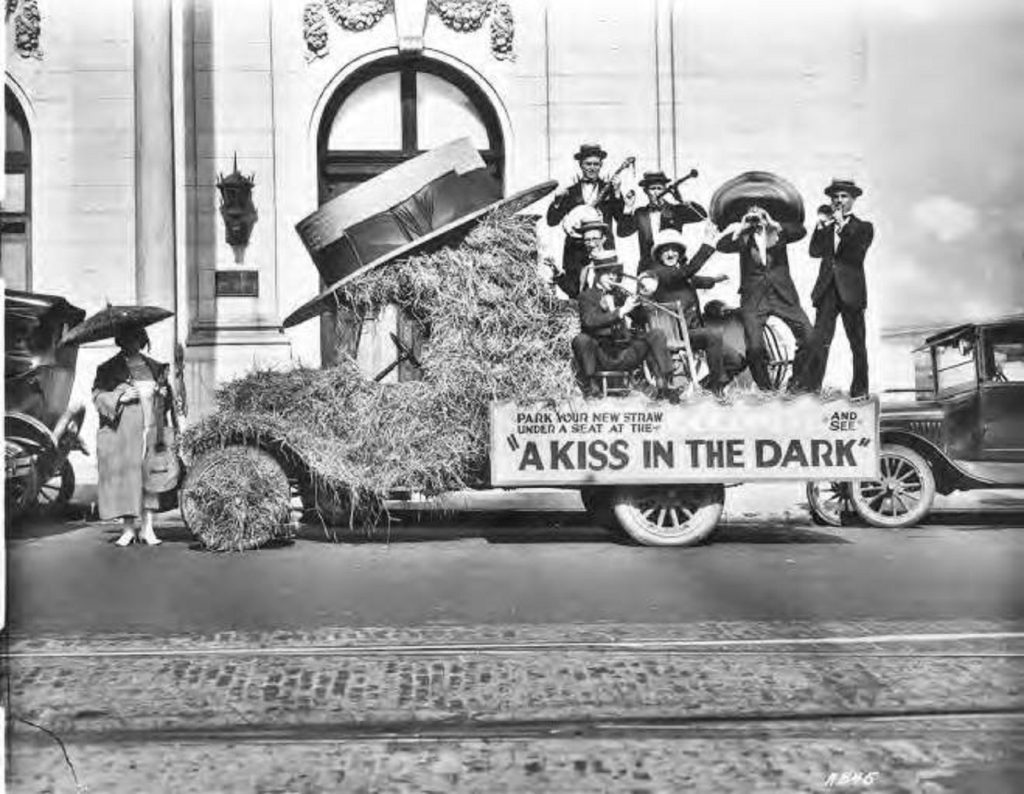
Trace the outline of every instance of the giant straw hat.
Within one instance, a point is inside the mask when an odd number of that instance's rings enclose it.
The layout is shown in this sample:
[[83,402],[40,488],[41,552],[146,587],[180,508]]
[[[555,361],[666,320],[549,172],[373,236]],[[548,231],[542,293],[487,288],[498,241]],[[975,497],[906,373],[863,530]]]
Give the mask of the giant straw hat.
[[431,243],[441,244],[456,233],[466,231],[473,222],[497,207],[512,213],[529,206],[556,188],[557,181],[546,181],[502,199],[501,188],[468,138],[459,139],[417,156],[332,199],[297,224],[296,229],[327,288],[289,314],[282,325],[292,327],[335,307],[337,290],[358,275],[396,259],[419,252]]

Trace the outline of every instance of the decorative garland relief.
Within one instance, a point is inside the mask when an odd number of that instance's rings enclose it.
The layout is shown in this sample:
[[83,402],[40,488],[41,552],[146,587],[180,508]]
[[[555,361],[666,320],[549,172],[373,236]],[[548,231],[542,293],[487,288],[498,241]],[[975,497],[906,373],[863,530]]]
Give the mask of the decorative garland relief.
[[5,9],[5,23],[14,14],[15,48],[22,57],[42,58],[42,52],[40,48],[41,16],[37,0],[6,0]]
[[[359,32],[372,28],[387,14],[393,12],[393,0],[309,0],[303,10],[303,35],[307,49],[307,61],[323,57],[328,53],[329,29],[327,23],[328,14],[341,29],[351,32]],[[437,15],[448,28],[461,32],[476,32],[490,17],[490,38],[492,55],[498,60],[514,60],[514,20],[508,0],[429,0],[429,11]]]

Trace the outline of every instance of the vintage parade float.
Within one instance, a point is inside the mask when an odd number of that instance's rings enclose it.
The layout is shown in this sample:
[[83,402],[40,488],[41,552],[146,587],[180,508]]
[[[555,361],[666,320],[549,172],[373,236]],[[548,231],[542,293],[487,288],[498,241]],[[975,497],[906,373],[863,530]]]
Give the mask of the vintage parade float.
[[419,342],[410,346],[395,338],[402,356],[418,365],[420,378],[387,385],[363,375],[349,358],[321,370],[255,371],[220,388],[217,410],[185,431],[182,448],[189,469],[181,491],[181,514],[194,535],[209,549],[248,549],[291,534],[296,505],[301,502],[304,517],[339,538],[343,531],[371,532],[389,522],[387,502],[395,493],[433,495],[460,489],[548,487],[579,488],[592,519],[650,545],[691,545],[707,538],[721,515],[727,484],[759,480],[850,480],[877,477],[877,402],[739,392],[724,400],[692,389],[678,405],[651,398],[639,373],[628,393],[584,400],[575,382],[569,343],[579,327],[575,303],[558,298],[538,271],[535,217],[515,214],[550,192],[556,183],[544,183],[506,199],[469,141],[457,141],[408,161],[330,201],[296,226],[327,288],[284,320],[287,327],[332,310],[352,320],[393,304],[418,329]]

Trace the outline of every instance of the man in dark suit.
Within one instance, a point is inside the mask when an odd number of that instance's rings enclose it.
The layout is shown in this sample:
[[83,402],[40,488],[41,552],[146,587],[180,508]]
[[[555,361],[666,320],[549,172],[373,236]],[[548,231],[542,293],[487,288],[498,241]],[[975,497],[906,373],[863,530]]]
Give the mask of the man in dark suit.
[[[649,296],[655,303],[666,304],[674,311],[678,306],[686,323],[691,349],[705,351],[709,373],[702,385],[718,395],[733,377],[745,367],[743,356],[731,346],[725,344],[720,330],[704,327],[697,289],[707,289],[729,278],[724,275],[712,277],[699,275],[698,271],[715,251],[715,243],[718,237],[717,229],[709,222],[700,248],[691,261],[686,259],[686,248],[680,233],[673,229],[663,230],[655,236],[651,253],[654,264],[639,274],[640,290],[653,289]],[[676,322],[673,318],[653,308],[648,311],[650,321],[656,325],[661,321]]]
[[852,212],[853,204],[862,191],[852,180],[834,180],[824,191],[831,200],[831,207],[824,205],[819,208],[819,219],[810,241],[809,256],[821,260],[818,277],[812,292],[812,300],[816,313],[814,329],[820,348],[811,387],[819,390],[825,374],[830,346],[834,336],[837,316],[841,316],[852,354],[853,368],[850,397],[859,397],[868,394],[868,366],[865,336],[865,312],[867,301],[864,261],[865,255],[873,240],[874,232],[872,224],[857,217]]
[[717,244],[717,250],[726,253],[738,253],[740,261],[740,314],[743,323],[747,358],[752,376],[759,389],[771,390],[767,353],[763,340],[764,326],[769,316],[777,316],[788,326],[796,342],[792,376],[789,387],[790,391],[801,391],[807,389],[808,367],[814,360],[812,326],[802,307],[789,270],[787,245],[806,237],[806,230],[802,223],[779,223],[762,207],[752,203],[745,212],[741,220],[728,226]]
[[[583,144],[574,156],[581,170],[581,179],[569,187],[556,193],[546,213],[546,219],[549,226],[557,226],[575,207],[586,206],[594,207],[593,220],[603,221],[610,231],[612,224],[621,222],[624,201],[620,193],[619,178],[615,177],[609,182],[600,178],[600,171],[607,154],[598,144]],[[563,247],[562,259],[555,282],[571,299],[577,297],[580,291],[579,282],[581,270],[588,260],[588,252],[580,237],[572,236],[578,232],[574,230],[566,235]],[[608,246],[614,249],[614,240],[609,233]]]
[[647,171],[639,183],[646,193],[648,203],[644,206],[632,210],[625,208],[618,226],[618,236],[623,238],[638,233],[639,261],[639,270],[648,269],[653,263],[651,252],[654,239],[658,232],[669,229],[680,231],[685,224],[701,221],[708,217],[704,208],[694,202],[680,203],[666,201],[670,179],[661,171]]
[[676,396],[667,388],[667,378],[673,369],[665,335],[661,330],[639,330],[642,319],[636,296],[613,293],[613,285],[623,272],[622,266],[613,252],[595,254],[593,262],[587,266],[587,283],[579,294],[578,303],[581,331],[572,341],[572,348],[583,390],[585,396],[597,396],[601,391],[594,375],[598,370],[631,371],[647,361],[655,377],[658,398],[672,398]]

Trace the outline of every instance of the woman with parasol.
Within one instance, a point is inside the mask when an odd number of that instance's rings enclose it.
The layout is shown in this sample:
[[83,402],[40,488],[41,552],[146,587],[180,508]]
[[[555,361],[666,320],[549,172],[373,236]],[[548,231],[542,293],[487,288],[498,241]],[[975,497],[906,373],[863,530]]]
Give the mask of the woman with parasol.
[[162,443],[161,430],[168,411],[173,411],[168,376],[168,366],[142,353],[150,344],[145,327],[170,316],[171,312],[156,307],[136,306],[107,307],[67,333],[66,337],[78,344],[112,337],[121,351],[98,367],[92,391],[93,401],[99,414],[97,442],[99,515],[101,519],[124,518],[126,528],[115,544],[124,547],[136,541],[155,546],[161,543],[154,530],[153,517],[159,506],[158,493],[154,491],[148,466],[156,456],[157,444]]

